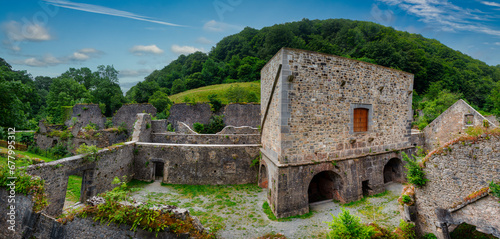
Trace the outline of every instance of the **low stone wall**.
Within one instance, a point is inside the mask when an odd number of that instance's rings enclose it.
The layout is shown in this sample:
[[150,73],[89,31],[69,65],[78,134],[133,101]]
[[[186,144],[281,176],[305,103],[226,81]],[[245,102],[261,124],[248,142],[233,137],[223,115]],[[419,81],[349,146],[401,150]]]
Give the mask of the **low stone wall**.
[[[479,126],[483,125],[483,121],[487,119],[469,105],[464,100],[459,100],[439,116],[422,130],[425,134],[425,149],[431,150],[438,148],[453,139],[461,135],[465,134],[465,130],[469,127],[474,126]],[[490,127],[496,126],[490,122]]]
[[236,126],[250,126],[256,128],[260,126],[261,122],[260,123],[261,117],[261,111],[260,104],[228,104],[224,109],[224,121],[225,125]]
[[152,117],[156,116],[157,111],[155,107],[153,105],[149,104],[125,104],[120,108],[112,118],[113,126],[116,127],[120,126],[123,123],[125,123],[128,131],[131,134],[133,130],[133,126],[136,119],[136,115],[140,113],[144,113],[151,114]]
[[[36,213],[32,211],[33,204],[31,196],[22,195],[16,195],[16,208],[15,231],[7,230],[9,224],[7,223],[9,210],[7,207],[0,207],[0,226],[3,230],[0,230],[0,238],[8,238],[12,239],[31,238],[56,239],[84,239],[107,238],[115,239],[130,238],[138,239],[155,238],[171,239],[182,238],[189,238],[188,234],[178,235],[167,230],[163,232],[159,232],[157,236],[152,232],[145,231],[139,228],[135,231],[131,231],[129,225],[121,225],[96,222],[91,217],[83,218],[75,217],[73,221],[69,221],[65,224],[60,223],[54,218],[43,213]],[[0,188],[0,204],[7,205],[6,201],[8,194],[4,188]],[[193,225],[197,228],[204,229],[197,219],[194,218]],[[186,217],[192,217],[187,214]]]
[[110,190],[115,186],[111,183],[115,176],[121,178],[126,175],[128,179],[133,178],[133,164],[134,158],[133,151],[134,147],[133,142],[123,145],[114,147],[112,150],[106,149],[99,151],[98,156],[98,160],[92,162],[86,159],[83,155],[79,155],[62,159],[55,161],[30,166],[26,169],[29,174],[40,176],[45,182],[45,189],[48,196],[49,205],[44,211],[49,215],[54,216],[58,216],[62,211],[64,204],[69,176],[81,173],[83,174],[82,190],[82,202],[90,197],[106,191]]
[[411,134],[410,141],[413,146],[425,147],[425,136],[424,132],[418,131],[413,131],[413,129]]
[[157,143],[183,144],[260,144],[260,134],[243,134],[245,135],[237,134],[181,134],[161,133],[159,134],[152,134],[152,142]]
[[440,238],[444,238],[441,227],[443,222],[451,226],[465,222],[477,226],[478,230],[500,237],[500,205],[498,198],[494,199],[489,196],[474,202],[476,196],[481,199],[481,195],[474,195],[478,191],[487,187],[491,181],[500,182],[500,135],[484,135],[476,140],[470,141],[459,141],[431,155],[425,165],[425,173],[428,181],[425,186],[416,189],[416,205],[418,213],[416,222],[417,228],[421,234],[434,233]]
[[242,126],[238,127],[230,126],[226,126],[219,132],[217,134],[258,134],[260,135],[260,132],[258,128],[254,128],[249,126]]
[[167,120],[167,122],[172,124],[177,131],[178,123],[176,122],[182,122],[186,123],[189,127],[193,127],[193,124],[197,122],[204,124],[208,124],[209,120],[212,115],[212,112],[209,104],[205,103],[199,103],[194,105],[190,105],[185,103],[181,103],[179,104],[175,104],[171,106],[170,110],[170,114]]
[[[73,106],[72,113],[69,119],[65,123],[66,126],[69,127],[73,126],[75,123],[79,123],[83,128],[90,123],[96,124],[100,129],[104,129],[105,127],[106,118],[102,114],[101,110],[97,104],[77,104]],[[74,117],[77,121],[72,121]]]
[[47,149],[55,146],[59,143],[70,141],[70,144],[74,146],[71,151],[74,153],[77,148],[84,143],[87,145],[95,145],[100,148],[107,147],[114,144],[123,142],[127,141],[128,137],[127,133],[120,133],[108,130],[98,130],[94,134],[100,133],[98,137],[93,137],[87,138],[80,136],[75,137],[68,139],[63,140],[59,137],[56,136],[52,137],[45,134],[36,134],[35,139],[36,145],[42,149],[46,150]]
[[164,163],[163,176],[163,182],[174,184],[208,184],[212,185],[256,183],[258,165],[252,166],[252,161],[259,156],[259,149],[260,145],[190,145],[168,144],[144,143],[136,143],[135,178],[142,180],[152,180],[154,177],[156,163]]

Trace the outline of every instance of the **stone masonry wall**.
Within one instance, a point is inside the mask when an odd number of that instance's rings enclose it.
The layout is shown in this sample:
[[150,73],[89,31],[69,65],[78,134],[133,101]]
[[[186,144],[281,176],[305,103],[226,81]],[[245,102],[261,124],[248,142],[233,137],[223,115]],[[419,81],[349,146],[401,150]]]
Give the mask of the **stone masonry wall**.
[[195,105],[191,105],[184,103],[176,104],[171,106],[170,110],[170,114],[167,120],[167,122],[172,124],[177,131],[177,123],[178,121],[186,123],[189,127],[193,127],[193,124],[197,122],[204,124],[208,124],[212,113],[211,109],[209,104],[205,103],[199,103]]
[[[75,123],[79,123],[83,128],[90,123],[96,124],[100,129],[104,129],[105,127],[106,118],[102,114],[101,110],[97,104],[76,104],[73,108],[71,117],[65,122],[65,126],[70,127]],[[73,121],[73,118],[76,118],[76,122]]]
[[137,143],[136,148],[137,150],[135,164],[135,178],[148,181],[153,179],[154,162],[164,162],[164,173],[163,182],[175,184],[208,184],[212,185],[227,184],[244,184],[257,182],[257,173],[258,165],[251,167],[252,161],[259,156],[259,145],[190,145],[168,144],[142,143]]
[[[290,71],[291,79],[283,72],[281,93],[281,148],[283,155],[278,159],[282,162],[296,162],[311,161],[317,154],[328,153],[330,157],[336,155],[343,157],[371,152],[383,152],[388,149],[397,149],[410,146],[410,125],[412,117],[411,107],[413,84],[413,74],[350,59],[325,54],[293,49],[282,49],[283,71]],[[353,109],[359,107],[369,109],[368,131],[363,133],[353,133]]]
[[[449,141],[459,136],[464,134],[466,129],[470,126],[479,126],[483,125],[483,120],[487,120],[483,116],[464,101],[463,100],[459,100],[423,129],[425,136],[425,148],[430,151],[443,145]],[[473,118],[471,122],[466,122],[465,116],[470,114]],[[494,127],[494,124],[490,122],[490,126]]]
[[[400,173],[400,177],[394,181],[403,181],[405,173],[404,165],[400,151],[369,154],[365,156],[339,160],[334,162],[317,162],[313,164],[305,164],[276,165],[263,150],[262,159],[266,166],[268,171],[268,186],[270,191],[269,202],[275,216],[279,218],[308,213],[309,209],[308,191],[310,183],[314,176],[322,172],[331,172],[339,178],[333,182],[340,185],[339,196],[340,201],[344,203],[358,200],[363,197],[363,191],[362,182],[367,180],[367,185],[370,189],[369,195],[380,193],[385,190],[384,183],[384,170],[389,161],[395,159],[399,162],[399,166],[394,169]],[[408,148],[401,151],[410,156],[413,152],[413,148]]]
[[[0,207],[0,225],[3,229],[0,232],[0,238],[8,238],[12,239],[31,238],[56,239],[83,239],[106,238],[116,239],[129,238],[137,239],[156,238],[168,239],[183,238],[188,238],[188,235],[179,235],[172,233],[167,230],[163,232],[159,232],[157,236],[152,232],[145,231],[138,227],[136,231],[131,231],[129,225],[121,225],[96,222],[91,218],[83,218],[75,217],[73,221],[69,221],[65,224],[56,221],[56,219],[43,213],[33,213],[32,208],[33,204],[31,196],[26,196],[21,194],[16,196],[16,222],[15,233],[7,229],[7,213],[10,213],[6,207]],[[8,194],[4,188],[0,188],[0,201],[3,205],[7,205],[6,199]]]
[[[416,222],[418,230],[423,234],[428,233],[435,233],[439,238],[444,238],[438,223],[443,222],[457,225],[464,222],[477,226],[478,230],[492,233],[496,232],[495,236],[500,237],[500,205],[498,198],[494,199],[483,198],[460,209],[458,208],[467,203],[464,199],[475,192],[488,186],[491,181],[500,182],[500,136],[484,135],[474,141],[459,141],[447,147],[440,153],[433,154],[425,164],[425,173],[428,181],[425,186],[416,189],[416,205],[418,213]],[[444,213],[437,214],[436,210],[440,210]]]
[[225,125],[236,126],[244,126],[259,127],[261,122],[260,121],[261,116],[260,108],[261,108],[260,104],[228,104],[224,109],[224,121]]
[[[271,60],[262,68],[261,73],[261,117],[262,141],[261,141],[263,149],[269,152],[268,154],[270,157],[277,158],[280,151],[281,153],[281,132],[280,116],[281,102],[280,100],[282,84],[282,79],[281,75],[283,70],[278,72],[279,66],[282,62],[282,50],[275,54]],[[279,72],[280,77],[278,79],[275,90],[272,96],[271,95],[275,78]],[[267,110],[269,99],[271,102]],[[266,109],[268,112],[267,116],[265,115]],[[266,118],[264,123],[264,116]]]
[[115,114],[112,119],[112,120],[114,127],[118,127],[119,126],[123,123],[125,123],[128,131],[131,134],[133,130],[133,126],[136,119],[136,114],[142,113],[146,113],[151,114],[152,117],[156,116],[157,111],[155,107],[153,105],[149,104],[124,104]]
[[260,144],[260,134],[247,134],[243,135],[237,134],[229,134],[225,135],[221,134],[179,134],[165,133],[157,134],[153,133],[151,137],[152,137],[152,142],[156,143],[185,144]]
[[107,149],[99,151],[98,156],[98,160],[93,162],[88,161],[83,155],[74,156],[51,162],[29,166],[27,170],[28,173],[39,176],[45,181],[45,189],[48,196],[49,205],[45,210],[48,215],[54,216],[58,216],[62,211],[65,199],[68,180],[69,176],[83,172],[83,177],[82,188],[84,188],[83,199],[87,198],[109,190],[115,186],[111,184],[114,177],[120,177],[127,176],[128,180],[133,177],[133,162],[134,158],[133,151],[134,146],[133,143],[125,143],[125,145],[113,147],[111,150]]

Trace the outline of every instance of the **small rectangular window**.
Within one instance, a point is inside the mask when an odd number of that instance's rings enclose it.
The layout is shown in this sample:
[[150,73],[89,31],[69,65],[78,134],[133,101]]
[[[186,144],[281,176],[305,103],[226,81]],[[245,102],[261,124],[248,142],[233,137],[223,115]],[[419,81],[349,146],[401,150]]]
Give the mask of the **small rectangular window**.
[[470,114],[466,114],[468,115],[465,115],[465,125],[473,125],[474,123],[474,115]]
[[356,132],[364,132],[368,131],[368,109],[362,108],[358,108],[354,109],[354,115],[353,120],[354,118],[353,127],[353,131]]

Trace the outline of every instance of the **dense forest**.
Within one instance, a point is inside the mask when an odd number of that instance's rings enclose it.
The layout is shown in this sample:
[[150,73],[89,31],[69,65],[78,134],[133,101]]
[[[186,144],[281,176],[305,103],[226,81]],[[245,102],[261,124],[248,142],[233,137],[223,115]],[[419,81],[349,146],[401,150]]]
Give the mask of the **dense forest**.
[[415,74],[414,108],[422,111],[417,123],[422,128],[458,99],[463,98],[482,113],[500,115],[500,65],[491,66],[444,45],[436,40],[424,38],[423,36],[395,30],[375,23],[340,19],[314,20],[305,19],[301,21],[275,25],[258,30],[248,27],[236,34],[226,37],[216,44],[208,54],[200,52],[180,56],[162,69],[156,70],[128,91],[124,97],[118,83],[118,72],[111,66],[101,66],[95,71],[85,68],[76,69],[71,68],[60,76],[54,78],[39,76],[34,78],[24,71],[13,71],[10,65],[0,58],[0,125],[22,128],[34,128],[39,119],[46,118],[51,122],[61,122],[65,106],[70,106],[76,103],[98,103],[106,116],[110,116],[124,103],[140,103],[149,102],[158,106],[164,115],[170,103],[168,96],[191,89],[214,84],[255,81],[260,79],[260,70],[271,57],[282,47],[288,47],[315,51],[347,57],[406,71]]

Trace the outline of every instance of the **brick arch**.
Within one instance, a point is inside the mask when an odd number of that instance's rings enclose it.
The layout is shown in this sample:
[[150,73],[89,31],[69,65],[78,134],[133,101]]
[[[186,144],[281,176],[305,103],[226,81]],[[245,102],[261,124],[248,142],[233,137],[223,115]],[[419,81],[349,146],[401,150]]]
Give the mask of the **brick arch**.
[[334,168],[332,169],[320,170],[318,169],[314,171],[314,173],[310,174],[304,182],[308,182],[304,186],[304,195],[307,200],[308,204],[314,202],[331,199],[339,201],[343,203],[345,202],[344,197],[344,192],[346,187],[344,178],[341,175],[340,171]]
[[404,171],[403,164],[402,160],[398,157],[393,157],[391,158],[385,162],[382,173],[383,177],[383,181],[384,183],[395,182],[402,183],[404,180]]

